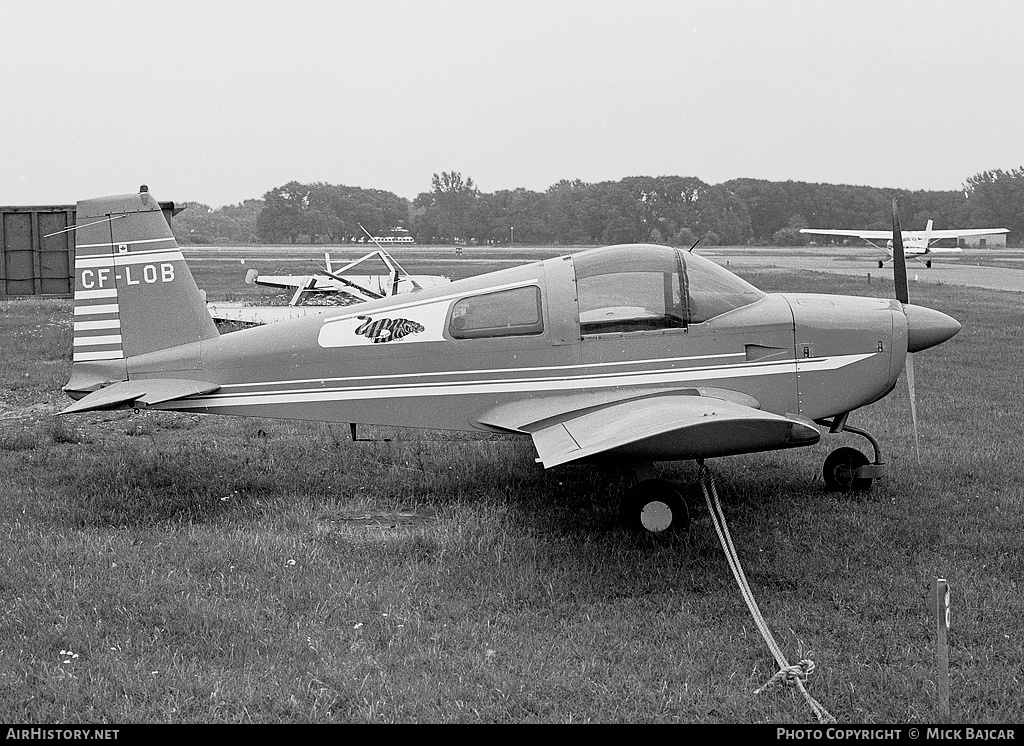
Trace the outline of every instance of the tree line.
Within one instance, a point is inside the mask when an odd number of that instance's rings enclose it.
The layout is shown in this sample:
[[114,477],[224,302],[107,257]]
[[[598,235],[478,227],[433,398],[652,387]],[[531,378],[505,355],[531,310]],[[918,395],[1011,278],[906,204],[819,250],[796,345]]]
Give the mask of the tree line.
[[459,172],[434,173],[430,188],[411,201],[386,191],[323,183],[290,182],[240,204],[216,208],[194,203],[174,218],[172,229],[182,244],[344,244],[391,233],[397,228],[420,244],[533,245],[596,245],[643,242],[688,246],[698,241],[704,245],[804,245],[809,239],[800,228],[891,229],[891,199],[899,198],[902,228],[922,230],[930,218],[937,228],[1008,228],[1008,245],[1024,245],[1024,166],[1009,170],[984,171],[968,178],[960,191],[913,191],[873,187],[739,178],[712,186],[693,176],[638,176],[596,183],[562,180],[540,193],[522,188],[485,193]]

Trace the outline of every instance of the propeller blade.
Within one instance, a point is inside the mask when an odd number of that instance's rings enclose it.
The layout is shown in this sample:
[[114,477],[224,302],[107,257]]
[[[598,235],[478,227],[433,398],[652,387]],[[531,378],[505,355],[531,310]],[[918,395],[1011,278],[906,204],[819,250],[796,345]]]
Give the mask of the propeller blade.
[[[909,292],[905,251],[903,243],[897,199],[893,198],[892,203],[893,227],[893,259],[895,294],[898,301],[906,307],[909,303]],[[907,351],[905,364],[909,392],[917,458],[920,465],[920,453],[916,407],[916,388],[912,353]]]
[[902,236],[897,200],[893,198],[892,203],[893,225],[893,260],[895,291],[897,300],[904,304],[909,303],[909,295],[905,253]]
[[915,447],[918,463],[921,461],[918,431],[918,424],[916,408],[916,390],[913,357],[913,353],[908,353],[906,357],[906,369],[911,408],[915,442]]

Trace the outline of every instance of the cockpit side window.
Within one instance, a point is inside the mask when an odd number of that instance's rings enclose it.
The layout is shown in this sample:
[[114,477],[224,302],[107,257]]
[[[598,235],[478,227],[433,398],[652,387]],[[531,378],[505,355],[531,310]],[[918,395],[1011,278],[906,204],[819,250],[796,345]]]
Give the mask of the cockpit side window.
[[455,339],[467,339],[542,334],[544,326],[541,311],[541,294],[538,286],[527,286],[462,298],[453,305],[449,322],[449,333]]

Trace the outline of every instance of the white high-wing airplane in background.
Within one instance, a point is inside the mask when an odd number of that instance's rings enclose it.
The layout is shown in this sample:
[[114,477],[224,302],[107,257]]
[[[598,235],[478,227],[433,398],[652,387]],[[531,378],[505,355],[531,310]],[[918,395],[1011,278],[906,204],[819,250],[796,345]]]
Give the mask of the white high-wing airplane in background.
[[[921,256],[943,253],[959,253],[963,250],[959,247],[937,247],[932,244],[941,239],[958,239],[962,237],[1002,234],[1010,232],[1005,228],[955,229],[932,230],[933,220],[928,220],[925,231],[913,231],[905,230],[901,232],[905,256],[925,262],[926,267],[931,268],[931,258],[921,259]],[[881,269],[886,262],[892,262],[892,232],[886,230],[806,229],[799,230],[805,234],[852,237],[863,239],[872,246],[888,254],[888,260],[879,260],[878,265]],[[884,240],[884,244],[875,243]]]

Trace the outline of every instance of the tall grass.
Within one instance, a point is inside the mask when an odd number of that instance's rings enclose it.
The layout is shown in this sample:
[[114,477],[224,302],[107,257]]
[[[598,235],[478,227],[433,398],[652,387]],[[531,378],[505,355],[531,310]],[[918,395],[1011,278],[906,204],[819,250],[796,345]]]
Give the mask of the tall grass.
[[[156,413],[113,412],[54,418],[69,365],[69,305],[64,302],[8,302],[0,317],[5,362],[0,413],[0,483],[0,720],[43,723],[225,722],[577,722],[806,723],[815,719],[796,689],[778,686],[754,696],[776,667],[742,600],[705,512],[692,463],[662,465],[662,472],[686,488],[695,522],[689,535],[661,540],[628,533],[618,523],[617,496],[628,482],[617,470],[572,466],[546,471],[534,464],[530,441],[382,429],[361,431],[371,442],[350,442],[345,426]],[[809,657],[818,665],[808,689],[842,723],[934,722],[939,720],[933,626],[926,586],[937,575],[952,587],[951,720],[964,723],[1022,723],[1024,664],[1021,537],[1024,527],[1020,464],[1020,295],[951,287],[914,285],[911,300],[945,310],[965,324],[960,336],[916,358],[922,461],[917,463],[905,386],[850,419],[879,437],[891,472],[869,494],[824,493],[819,468],[829,449],[841,444],[864,446],[854,435],[827,436],[813,448],[712,461],[725,511],[753,592],[790,662]],[[747,277],[765,288],[887,295],[880,284],[833,276],[768,273]]]

